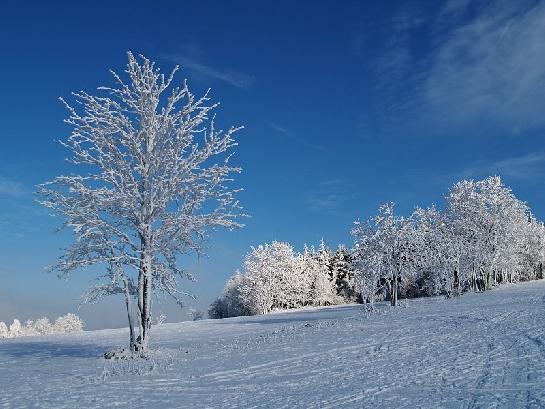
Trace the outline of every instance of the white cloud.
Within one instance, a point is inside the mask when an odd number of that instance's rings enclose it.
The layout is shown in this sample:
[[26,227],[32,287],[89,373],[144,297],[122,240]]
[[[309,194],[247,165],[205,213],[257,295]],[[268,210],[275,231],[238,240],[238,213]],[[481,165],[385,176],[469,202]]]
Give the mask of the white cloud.
[[286,128],[276,124],[272,123],[271,122],[270,127],[274,130],[299,143],[300,144],[312,149],[324,152],[327,150],[320,145],[312,143],[298,136],[291,131]]
[[418,3],[414,2],[405,2],[393,16],[391,22],[389,36],[384,52],[377,61],[377,75],[378,73],[377,87],[382,91],[395,91],[402,82],[406,75],[407,68],[412,64],[411,39],[415,31],[428,21],[428,17],[421,10]]
[[476,163],[467,168],[460,174],[460,178],[478,178],[493,175],[499,175],[503,177],[508,177],[513,179],[539,181],[545,176],[545,153],[541,152],[537,152],[515,157],[506,158],[493,162],[482,162]]
[[25,194],[26,190],[24,186],[19,182],[0,176],[0,196],[5,196],[14,198],[15,197],[19,197]]
[[[414,39],[411,24],[393,25],[398,27],[391,35],[391,44],[379,61],[379,84],[388,84],[380,88],[384,101],[382,111],[386,122],[413,123],[419,127],[426,126],[438,132],[469,130],[477,131],[489,128],[502,129],[514,134],[545,126],[545,116],[543,112],[545,101],[545,2],[510,2],[499,0],[489,2],[461,0],[448,0],[425,28],[431,45],[427,50],[416,52],[412,45]],[[400,21],[419,21],[405,18]]]
[[346,204],[357,196],[353,187],[343,179],[328,179],[319,184],[316,189],[309,193],[307,199],[307,203],[310,209],[315,212],[339,216],[338,215],[344,214]]
[[415,1],[402,3],[400,8],[395,14],[393,18],[393,28],[394,32],[400,32],[413,30],[420,27],[423,24],[427,22],[428,18],[422,9],[419,3]]
[[450,19],[458,17],[465,13],[472,2],[472,0],[447,0],[444,4],[442,8],[439,13],[438,20],[440,22]]
[[492,10],[486,9],[483,14],[471,22],[451,32],[433,58],[433,62],[430,72],[422,86],[421,98],[430,111],[443,119],[447,118],[452,122],[467,124],[477,124],[481,121],[493,121],[496,125],[508,128],[512,131],[522,131],[545,124],[543,109],[545,105],[545,34],[545,8],[543,4],[539,4],[526,11],[514,10],[510,7],[498,6]]
[[246,88],[252,86],[256,80],[254,76],[237,71],[231,70],[223,70],[212,67],[196,60],[195,59],[180,55],[172,55],[167,58],[179,64],[180,64],[182,69],[187,69],[206,77],[207,77],[225,82],[237,88]]

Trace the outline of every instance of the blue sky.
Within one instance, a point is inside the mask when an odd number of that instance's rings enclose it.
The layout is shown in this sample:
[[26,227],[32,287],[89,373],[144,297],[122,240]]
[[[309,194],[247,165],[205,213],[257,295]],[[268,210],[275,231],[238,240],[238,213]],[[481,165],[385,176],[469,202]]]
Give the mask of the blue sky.
[[[0,248],[0,320],[25,319],[45,315],[53,317],[76,309],[79,295],[93,277],[92,272],[81,272],[65,283],[44,272],[71,239],[69,232],[53,233],[62,220],[51,217],[34,202],[34,186],[66,171],[65,150],[53,140],[66,137],[70,131],[62,122],[67,113],[57,99],[77,90],[94,91],[98,86],[113,84],[108,69],[123,70],[127,50],[146,55],[168,72],[176,63],[183,67],[177,78],[187,78],[197,94],[211,86],[213,97],[222,103],[217,118],[221,126],[245,124],[234,160],[245,169],[238,182],[245,190],[239,197],[250,215],[243,230],[214,234],[206,261],[184,260],[197,275],[198,284],[185,283],[200,299],[189,304],[205,309],[251,245],[277,240],[289,241],[299,248],[323,239],[334,248],[338,243],[351,244],[349,233],[353,220],[370,216],[381,202],[396,201],[401,212],[410,212],[415,205],[440,204],[449,186],[456,180],[500,174],[522,200],[526,200],[540,219],[545,218],[543,195],[545,176],[545,2],[533,1],[474,0],[353,2],[315,1],[290,2],[221,1],[189,2],[90,2],[22,2],[6,0],[0,4]],[[113,299],[79,311],[91,328],[126,325],[121,300]],[[165,301],[155,305],[175,321],[186,318],[186,313]]]

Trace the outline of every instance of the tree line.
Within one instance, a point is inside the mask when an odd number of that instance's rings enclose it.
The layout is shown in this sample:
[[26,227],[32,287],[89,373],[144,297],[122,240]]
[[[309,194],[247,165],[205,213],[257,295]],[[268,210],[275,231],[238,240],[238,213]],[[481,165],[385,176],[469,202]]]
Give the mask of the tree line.
[[305,306],[323,306],[357,301],[357,296],[354,283],[354,272],[350,267],[350,254],[347,249],[341,246],[333,253],[322,240],[318,248],[307,247],[301,252],[296,252],[289,243],[274,242],[253,248],[243,259],[242,271],[238,271],[227,281],[223,295],[214,301],[209,310],[209,317],[214,318],[224,318],[233,316],[266,314],[275,310],[297,308]]
[[53,322],[45,317],[35,320],[27,320],[23,325],[18,319],[14,319],[12,324],[8,325],[0,321],[0,339],[7,338],[13,338],[25,336],[34,336],[55,334],[68,333],[82,331],[85,324],[80,317],[72,313],[67,314],[59,317]]
[[532,213],[528,205],[516,197],[510,188],[504,185],[499,176],[492,176],[482,180],[463,180],[453,185],[446,196],[443,210],[433,206],[426,208],[418,207],[407,217],[396,214],[394,203],[385,203],[379,207],[377,214],[364,221],[356,221],[351,231],[354,245],[349,249],[341,245],[336,251],[331,251],[322,241],[318,249],[305,247],[302,252],[295,252],[291,244],[276,242],[255,247],[244,257],[241,271],[237,271],[227,282],[222,295],[212,303],[209,312],[211,319],[242,315],[266,314],[274,310],[355,302],[366,303],[372,307],[376,300],[389,300],[394,307],[399,299],[439,295],[453,297],[468,291],[483,291],[504,283],[539,279],[543,278],[543,263],[545,259],[545,227]]

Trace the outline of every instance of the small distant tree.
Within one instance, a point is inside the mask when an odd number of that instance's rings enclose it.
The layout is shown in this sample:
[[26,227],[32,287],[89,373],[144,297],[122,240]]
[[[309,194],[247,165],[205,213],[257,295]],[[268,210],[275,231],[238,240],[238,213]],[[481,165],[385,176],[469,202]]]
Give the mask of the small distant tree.
[[[124,294],[130,329],[130,346],[132,351],[143,351],[147,349],[152,321],[151,301],[153,293],[162,292],[169,294],[178,304],[183,305],[182,296],[190,294],[179,289],[179,278],[194,278],[179,265],[179,255],[194,252],[200,255],[204,254],[203,246],[211,230],[218,228],[235,229],[243,226],[236,220],[242,213],[234,194],[239,190],[229,188],[233,175],[242,170],[230,165],[231,150],[237,145],[233,136],[241,127],[231,128],[225,132],[216,129],[212,112],[218,104],[210,104],[208,93],[198,99],[190,92],[186,81],[179,87],[171,86],[177,67],[166,78],[153,63],[144,57],[137,59],[129,51],[126,72],[128,80],[113,72],[117,85],[113,87],[101,87],[102,96],[94,96],[82,91],[73,94],[76,104],[74,108],[63,100],[70,116],[65,122],[72,127],[72,134],[61,144],[70,150],[72,163],[78,166],[81,173],[58,177],[40,187],[44,205],[65,218],[64,226],[72,229],[77,241],[66,250],[52,269],[64,278],[75,270],[94,265],[106,267],[106,272],[101,283],[93,287],[84,297],[84,301],[93,302],[107,295]],[[136,297],[138,316],[132,314],[132,301]],[[135,337],[133,325],[139,325],[139,337]]]
[[23,336],[23,328],[19,320],[15,318],[9,328],[9,337],[13,338],[16,337]]
[[337,296],[336,285],[336,278],[333,274],[332,264],[331,266],[332,254],[322,238],[317,251],[314,253],[312,258],[308,260],[307,270],[307,274],[309,282],[308,303],[314,306],[321,306],[337,304],[341,302],[341,297]]
[[332,276],[335,280],[337,294],[346,302],[354,302],[357,300],[358,296],[355,286],[355,274],[352,256],[348,250],[344,246],[340,245],[334,254],[331,263]]
[[72,313],[69,313],[56,319],[52,327],[54,332],[63,333],[82,331],[84,326],[84,323],[81,318],[76,315]]
[[[49,319],[44,317],[39,319],[34,322],[32,327],[36,333],[41,335],[50,333],[52,331],[52,327],[50,322]],[[78,316],[77,319],[82,322],[80,318]],[[82,325],[81,324],[80,329],[82,329]],[[72,316],[73,314],[75,318],[76,317],[73,313]],[[62,332],[64,331],[60,331],[58,332]]]
[[7,326],[4,322],[0,322],[0,339],[4,338],[8,338],[9,334],[9,330]]
[[4,323],[0,321],[0,338],[12,338],[24,336],[35,336],[46,335],[56,333],[68,333],[83,330],[84,324],[83,320],[75,314],[70,313],[60,317],[52,324],[49,319],[45,317],[35,320],[26,320],[23,326],[18,319],[14,319],[13,323],[9,327]]
[[188,314],[192,321],[196,321],[201,320],[204,318],[204,312],[199,310],[193,309],[195,308],[190,308]]

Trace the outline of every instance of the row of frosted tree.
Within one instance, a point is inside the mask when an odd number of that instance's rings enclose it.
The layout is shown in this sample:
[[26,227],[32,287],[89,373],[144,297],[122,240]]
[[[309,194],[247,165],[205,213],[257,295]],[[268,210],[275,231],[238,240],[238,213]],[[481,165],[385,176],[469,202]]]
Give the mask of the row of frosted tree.
[[238,271],[227,281],[223,295],[214,301],[209,310],[209,316],[213,318],[223,318],[241,315],[251,315],[266,314],[275,310],[297,308],[305,306],[323,306],[356,301],[357,296],[355,291],[353,271],[350,269],[349,252],[341,247],[334,253],[321,242],[318,249],[305,247],[302,252],[297,253],[290,244],[275,241],[270,244],[261,245],[254,248],[244,257],[242,271]]
[[545,260],[545,231],[543,223],[539,222],[526,204],[517,198],[497,175],[480,181],[464,180],[453,185],[446,197],[446,202],[441,210],[434,206],[427,208],[418,207],[407,217],[396,214],[394,204],[387,203],[380,206],[376,215],[363,222],[356,221],[352,230],[353,247],[349,250],[341,246],[336,252],[331,252],[322,241],[318,250],[306,248],[299,254],[289,244],[275,242],[253,248],[244,258],[242,269],[229,279],[222,295],[211,306],[209,314],[213,319],[241,315],[267,314],[273,310],[354,302],[368,303],[372,307],[375,300],[389,300],[393,306],[397,305],[398,299],[437,295],[456,296],[468,291],[483,291],[504,283],[543,279],[543,264]]
[[25,336],[34,336],[75,332],[83,330],[85,324],[80,317],[72,313],[68,313],[68,314],[58,317],[53,323],[46,317],[35,320],[27,320],[23,325],[18,319],[14,319],[12,324],[8,325],[0,321],[0,339],[7,338],[15,338]]

